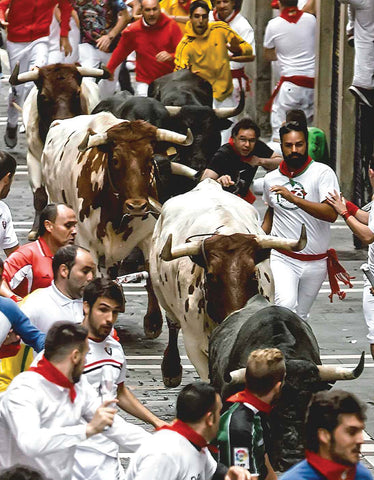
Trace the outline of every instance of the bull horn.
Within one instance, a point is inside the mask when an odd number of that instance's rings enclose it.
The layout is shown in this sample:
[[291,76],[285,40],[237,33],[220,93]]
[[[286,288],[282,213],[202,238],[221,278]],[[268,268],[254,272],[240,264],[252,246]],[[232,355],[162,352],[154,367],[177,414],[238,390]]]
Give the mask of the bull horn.
[[240,95],[240,99],[239,104],[235,107],[223,107],[215,108],[213,109],[215,113],[218,118],[226,118],[233,117],[238,115],[243,111],[245,103],[245,95],[243,91],[244,90],[241,90]]
[[297,240],[265,235],[256,235],[259,247],[265,249],[270,248],[274,248],[294,251],[298,251],[302,250],[305,246],[307,242],[306,229],[304,224],[302,224],[300,238]]
[[39,70],[40,69],[36,68],[30,71],[19,74],[19,68],[20,70],[19,62],[17,62],[9,79],[9,83],[13,86],[19,85],[25,83],[29,81],[36,81],[39,77]]
[[148,197],[148,200],[149,204],[154,212],[159,215],[160,214],[161,214],[162,205],[157,200],[152,197]]
[[106,143],[107,141],[107,133],[100,133],[98,134],[96,133],[91,129],[90,128],[82,141],[78,147],[78,151],[82,152],[86,151],[86,150]]
[[190,129],[187,130],[187,135],[183,135],[173,131],[158,128],[156,134],[157,140],[162,141],[166,141],[178,144],[185,146],[187,146],[191,145],[193,141],[193,137],[192,133]]
[[82,77],[91,77],[107,79],[111,76],[111,75],[109,71],[110,70],[99,68],[98,68],[76,67],[78,72],[79,72]]
[[175,175],[185,176],[192,179],[195,179],[198,172],[195,170],[185,165],[174,162],[170,162],[171,169],[171,173]]
[[230,372],[229,377],[228,379],[227,377],[227,382],[234,384],[244,383],[245,381],[245,376],[246,368],[240,368],[240,369]]
[[365,352],[363,351],[361,355],[360,360],[357,366],[353,370],[341,367],[336,367],[325,365],[317,365],[318,370],[321,381],[331,382],[339,380],[352,380],[358,378],[361,374],[363,372],[365,360]]
[[173,248],[172,251],[172,234],[170,234],[167,239],[163,248],[160,255],[160,258],[165,261],[169,261],[185,256],[198,255],[201,250],[201,241],[196,243],[196,241],[183,244]]
[[182,107],[178,106],[165,106],[166,110],[168,111],[170,116],[175,116],[179,114]]

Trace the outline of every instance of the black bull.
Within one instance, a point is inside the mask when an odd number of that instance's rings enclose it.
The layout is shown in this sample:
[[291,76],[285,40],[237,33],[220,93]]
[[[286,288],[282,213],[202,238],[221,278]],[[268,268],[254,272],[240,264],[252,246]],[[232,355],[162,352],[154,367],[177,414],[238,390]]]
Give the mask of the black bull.
[[[231,382],[230,372],[246,366],[248,356],[254,349],[278,347],[285,356],[287,373],[280,399],[270,415],[270,422],[272,437],[270,456],[274,469],[284,471],[304,457],[303,436],[303,427],[306,409],[313,392],[331,388],[328,382],[322,380],[317,365],[321,365],[318,343],[310,326],[294,313],[285,307],[272,306],[264,299],[258,295],[250,300],[245,308],[234,313],[213,331],[210,341],[209,352],[210,381],[225,400],[231,394],[243,389],[245,385]],[[352,374],[356,378],[361,374],[363,367],[363,356],[359,365]]]

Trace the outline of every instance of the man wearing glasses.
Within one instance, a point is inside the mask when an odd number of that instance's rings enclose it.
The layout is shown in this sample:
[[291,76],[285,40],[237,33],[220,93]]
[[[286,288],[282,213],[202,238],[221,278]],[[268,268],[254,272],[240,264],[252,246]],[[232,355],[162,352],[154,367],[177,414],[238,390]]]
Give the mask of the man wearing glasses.
[[[276,153],[263,142],[259,139],[260,135],[260,128],[249,118],[243,118],[233,127],[231,137],[228,143],[221,146],[213,157],[207,168],[204,172],[201,179],[210,178],[218,181],[223,187],[227,188],[231,187],[241,196],[253,203],[254,197],[249,190],[251,184],[258,168],[260,166],[269,171],[273,170],[278,167],[282,159],[280,155]],[[252,202],[248,195],[253,197]]]

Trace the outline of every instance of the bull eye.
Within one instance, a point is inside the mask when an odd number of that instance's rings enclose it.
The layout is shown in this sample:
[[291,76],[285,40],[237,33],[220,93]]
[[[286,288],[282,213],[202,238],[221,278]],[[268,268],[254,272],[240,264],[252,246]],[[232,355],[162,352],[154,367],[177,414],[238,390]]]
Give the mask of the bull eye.
[[111,161],[113,167],[117,169],[119,168],[120,164],[120,163],[117,157],[113,157],[112,159],[112,163]]

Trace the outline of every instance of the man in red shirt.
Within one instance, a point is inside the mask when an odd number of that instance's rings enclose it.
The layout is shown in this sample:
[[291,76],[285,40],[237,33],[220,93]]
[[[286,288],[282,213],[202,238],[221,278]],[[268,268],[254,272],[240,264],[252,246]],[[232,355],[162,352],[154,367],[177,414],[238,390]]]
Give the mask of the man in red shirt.
[[148,90],[148,85],[156,79],[166,74],[171,73],[174,69],[174,57],[175,49],[182,37],[182,33],[176,21],[168,17],[161,12],[158,0],[141,0],[141,7],[142,18],[128,26],[122,33],[121,38],[108,63],[107,68],[113,73],[118,65],[134,50],[136,53],[136,82],[135,91],[137,95],[143,96],[147,96]]
[[[72,52],[68,37],[69,23],[72,7],[69,0],[0,0],[0,26],[7,29],[7,49],[11,72],[18,61],[20,65],[20,73],[30,70],[34,66],[40,67],[47,64],[49,47],[49,31],[53,16],[54,7],[58,4],[61,12],[61,22],[60,45],[66,56]],[[22,107],[26,92],[33,84],[22,84],[10,88],[8,108],[8,121],[4,141],[9,148],[14,148],[17,143],[17,132],[18,110],[14,107],[14,103]]]
[[74,211],[69,207],[63,204],[49,204],[43,210],[40,217],[39,232],[39,240],[24,245],[10,255],[6,260],[4,264],[3,280],[0,291],[1,295],[12,298],[17,299],[17,296],[23,297],[32,291],[41,288],[48,287],[53,280],[52,261],[53,256],[59,248],[65,245],[74,243],[76,232],[76,226],[77,220]]

